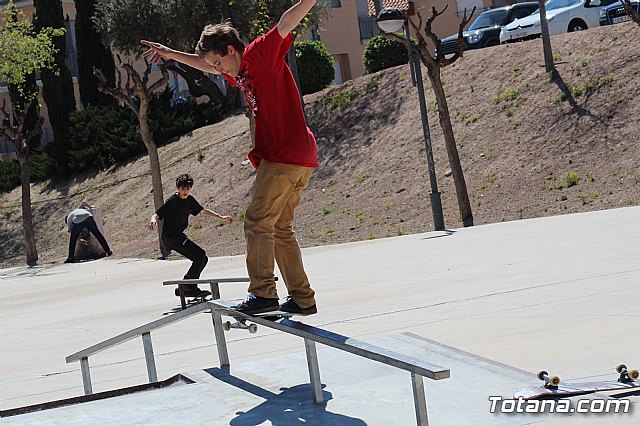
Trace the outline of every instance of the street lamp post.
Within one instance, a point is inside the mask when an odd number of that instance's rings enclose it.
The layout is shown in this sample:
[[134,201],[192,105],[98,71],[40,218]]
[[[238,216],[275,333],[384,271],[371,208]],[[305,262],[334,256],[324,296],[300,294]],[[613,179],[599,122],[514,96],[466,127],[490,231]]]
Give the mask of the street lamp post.
[[435,230],[445,230],[444,220],[440,193],[438,189],[429,127],[420,61],[416,56],[413,48],[410,43],[410,37],[408,19],[398,8],[384,8],[378,15],[376,21],[381,30],[386,33],[393,33],[398,32],[404,25],[405,31],[405,36],[409,52],[409,57],[412,73],[418,93],[423,131],[429,172],[429,178],[431,187],[430,198]]

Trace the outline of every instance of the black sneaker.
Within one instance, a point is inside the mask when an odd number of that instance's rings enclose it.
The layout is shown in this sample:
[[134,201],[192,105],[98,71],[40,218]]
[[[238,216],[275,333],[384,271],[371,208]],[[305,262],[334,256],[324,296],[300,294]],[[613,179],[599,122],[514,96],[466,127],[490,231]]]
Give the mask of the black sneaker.
[[302,308],[295,302],[291,296],[288,296],[285,302],[279,306],[281,311],[282,311],[305,316],[315,314],[317,313],[317,308],[315,304],[306,308]]
[[[185,287],[184,291],[185,297],[205,297],[211,294],[211,292],[206,290],[203,290],[199,289],[197,285],[185,285]],[[180,288],[176,288],[174,292],[175,295],[179,297],[180,296],[179,289]]]
[[66,263],[75,263],[75,260],[72,258],[68,258],[63,262]]
[[243,302],[235,306],[233,309],[249,315],[266,312],[274,311],[279,309],[279,303],[278,299],[274,298],[265,298],[259,297],[249,293]]

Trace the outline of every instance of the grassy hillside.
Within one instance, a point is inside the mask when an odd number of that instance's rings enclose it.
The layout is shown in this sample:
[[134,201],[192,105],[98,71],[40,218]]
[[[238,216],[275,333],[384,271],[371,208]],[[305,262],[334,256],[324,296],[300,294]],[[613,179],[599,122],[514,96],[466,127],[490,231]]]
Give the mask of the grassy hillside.
[[[540,40],[467,52],[462,59],[444,70],[444,81],[476,225],[502,221],[634,205],[640,202],[640,148],[638,144],[640,105],[640,62],[637,45],[640,29],[634,22],[551,38],[560,76],[572,93],[567,99],[544,71]],[[433,230],[427,169],[417,96],[410,79],[407,65],[356,79],[305,98],[310,122],[319,142],[321,167],[315,173],[299,210],[296,232],[304,247],[423,232]],[[171,195],[176,174],[189,171],[196,179],[193,194],[202,204],[222,213],[235,215],[237,222],[225,226],[202,216],[194,219],[188,233],[212,255],[233,255],[245,252],[241,220],[248,202],[255,172],[245,160],[250,144],[247,119],[242,114],[197,130],[160,150],[165,196]],[[105,233],[117,256],[157,257],[156,235],[145,228],[153,212],[148,159],[144,157],[105,172],[80,176],[59,187],[46,182],[32,186],[40,263],[63,261],[68,240],[63,218],[86,195],[103,210]],[[429,81],[425,81],[437,176],[448,229],[460,227],[456,198]],[[23,263],[19,190],[0,197],[0,266]]]

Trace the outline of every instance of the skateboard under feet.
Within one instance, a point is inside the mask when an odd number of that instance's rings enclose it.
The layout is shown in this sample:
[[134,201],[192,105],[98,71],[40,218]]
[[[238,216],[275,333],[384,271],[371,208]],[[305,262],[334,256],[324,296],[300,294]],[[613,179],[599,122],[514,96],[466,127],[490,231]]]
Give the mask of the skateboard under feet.
[[[240,317],[232,316],[234,322],[228,321],[223,322],[223,328],[226,332],[232,329],[242,329],[247,330],[251,333],[256,333],[258,328],[257,324],[253,323],[246,323],[251,320],[244,317]],[[258,313],[250,316],[263,318],[272,321],[277,321],[284,318],[289,318],[297,314],[283,311],[278,310],[261,313]]]

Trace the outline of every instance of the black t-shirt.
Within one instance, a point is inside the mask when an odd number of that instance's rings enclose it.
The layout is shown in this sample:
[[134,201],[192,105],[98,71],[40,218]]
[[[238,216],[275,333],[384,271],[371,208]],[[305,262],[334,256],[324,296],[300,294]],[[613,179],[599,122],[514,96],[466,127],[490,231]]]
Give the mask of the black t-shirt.
[[192,195],[188,195],[186,199],[182,199],[175,193],[156,212],[159,219],[163,220],[163,235],[170,238],[180,237],[184,231],[188,226],[188,218],[190,214],[195,216],[201,212],[203,208]]

